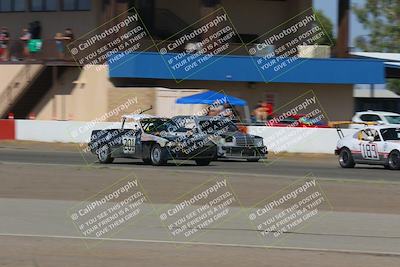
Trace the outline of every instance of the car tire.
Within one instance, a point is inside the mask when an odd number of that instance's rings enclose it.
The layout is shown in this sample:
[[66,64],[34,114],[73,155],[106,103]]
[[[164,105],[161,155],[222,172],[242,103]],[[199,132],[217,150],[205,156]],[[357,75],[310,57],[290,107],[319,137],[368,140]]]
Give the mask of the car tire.
[[339,156],[339,163],[342,168],[354,168],[356,164],[353,158],[351,151],[347,148],[344,148],[340,151]]
[[115,158],[111,157],[111,150],[109,146],[107,145],[103,145],[103,146],[99,148],[96,154],[98,159],[101,164],[109,164],[113,162]]
[[260,159],[258,158],[248,158],[247,161],[250,162],[259,162]]
[[197,159],[196,161],[195,159],[196,165],[201,166],[208,166],[211,162],[213,160],[209,159]]
[[396,150],[390,153],[388,157],[388,161],[387,165],[389,169],[394,170],[400,170],[400,152]]
[[166,165],[167,161],[167,151],[158,144],[156,144],[152,146],[150,154],[150,158],[151,164],[155,166],[159,166]]

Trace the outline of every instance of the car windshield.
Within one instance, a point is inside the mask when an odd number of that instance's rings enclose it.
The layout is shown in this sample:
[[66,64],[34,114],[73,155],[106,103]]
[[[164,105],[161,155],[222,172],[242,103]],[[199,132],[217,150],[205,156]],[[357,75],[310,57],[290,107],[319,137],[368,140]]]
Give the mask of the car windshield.
[[141,121],[141,124],[143,129],[145,133],[151,134],[155,134],[163,132],[167,132],[174,131],[177,127],[175,123],[172,120],[168,119],[156,118],[153,118],[149,119],[145,119]]
[[177,127],[179,127],[175,130],[178,132],[185,132],[190,131],[196,128],[196,124],[193,118],[189,117],[174,117],[176,118],[172,118],[172,119]]
[[385,117],[387,120],[389,124],[400,124],[400,116],[396,115],[393,115],[389,116],[385,116]]
[[381,134],[384,140],[384,141],[395,140],[400,140],[400,128],[386,128],[388,129],[383,129],[381,130]]

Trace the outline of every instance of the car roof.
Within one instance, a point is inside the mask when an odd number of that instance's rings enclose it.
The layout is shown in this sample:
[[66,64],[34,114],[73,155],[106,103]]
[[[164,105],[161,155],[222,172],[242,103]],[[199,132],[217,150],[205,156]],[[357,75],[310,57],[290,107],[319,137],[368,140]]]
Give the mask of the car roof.
[[400,116],[400,114],[391,112],[379,111],[374,111],[371,110],[367,111],[357,112],[356,115],[373,114],[381,115],[386,116]]

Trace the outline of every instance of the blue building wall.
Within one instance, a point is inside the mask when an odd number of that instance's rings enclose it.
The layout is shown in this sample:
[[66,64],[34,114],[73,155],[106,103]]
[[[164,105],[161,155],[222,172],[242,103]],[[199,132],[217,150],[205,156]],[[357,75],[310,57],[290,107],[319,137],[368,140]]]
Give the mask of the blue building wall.
[[[378,60],[356,59],[339,59],[335,58],[321,59],[295,58],[267,58],[244,56],[216,56],[208,57],[204,55],[196,58],[191,55],[183,55],[178,60],[179,55],[170,53],[165,55],[155,52],[138,52],[126,54],[113,54],[109,59],[109,73],[111,78],[128,78],[171,79],[178,81],[187,80],[203,80],[216,81],[251,82],[295,83],[328,84],[385,84],[385,73],[384,62]],[[186,60],[186,64],[181,63]]]

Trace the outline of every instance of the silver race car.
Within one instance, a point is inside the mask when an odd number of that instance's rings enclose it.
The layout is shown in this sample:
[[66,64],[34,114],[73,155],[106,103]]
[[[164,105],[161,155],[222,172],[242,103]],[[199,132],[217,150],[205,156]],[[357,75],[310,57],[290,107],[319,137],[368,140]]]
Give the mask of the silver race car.
[[243,132],[228,118],[220,116],[177,116],[172,118],[173,122],[183,128],[195,131],[195,134],[202,135],[209,135],[218,147],[218,158],[222,158],[245,159],[251,162],[256,162],[261,159],[265,159],[268,153],[267,148],[264,144],[262,137],[247,134]]

